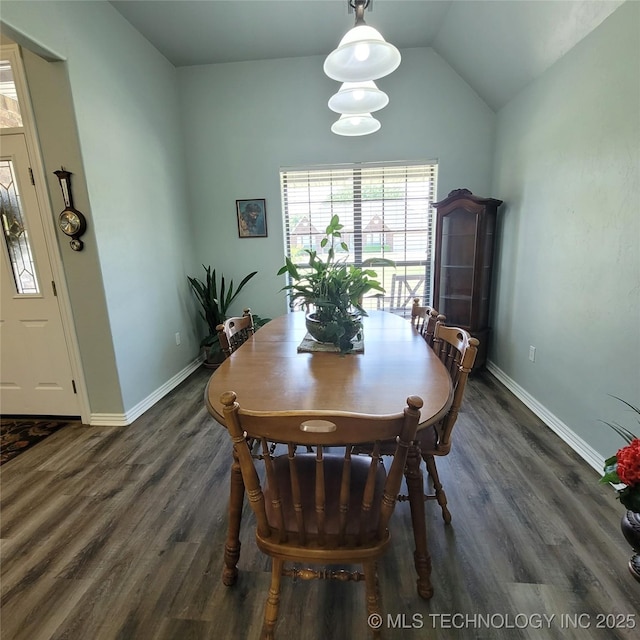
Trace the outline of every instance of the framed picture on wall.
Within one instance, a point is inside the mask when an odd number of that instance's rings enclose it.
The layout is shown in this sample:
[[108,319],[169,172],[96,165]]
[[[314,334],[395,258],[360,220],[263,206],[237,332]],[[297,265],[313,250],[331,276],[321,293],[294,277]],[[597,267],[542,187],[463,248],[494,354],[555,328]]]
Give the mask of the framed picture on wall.
[[249,199],[245,200],[236,200],[236,204],[239,238],[263,237],[267,237],[267,232],[266,209],[265,199]]

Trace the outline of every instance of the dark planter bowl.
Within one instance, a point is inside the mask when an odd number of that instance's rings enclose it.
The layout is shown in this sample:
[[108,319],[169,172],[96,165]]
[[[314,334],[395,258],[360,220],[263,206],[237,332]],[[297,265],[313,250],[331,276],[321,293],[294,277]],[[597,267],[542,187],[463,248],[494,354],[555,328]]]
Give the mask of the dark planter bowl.
[[218,368],[222,363],[225,359],[225,355],[220,348],[214,348],[206,346],[203,349],[204,355],[203,364],[205,368],[214,370]]
[[[306,326],[307,330],[312,337],[319,342],[325,343],[336,344],[335,334],[328,329],[326,323],[317,319],[314,313],[310,313],[305,316]],[[352,331],[348,331],[344,338],[346,340],[352,340],[356,335],[360,327],[359,318],[358,314],[352,314],[353,322]]]

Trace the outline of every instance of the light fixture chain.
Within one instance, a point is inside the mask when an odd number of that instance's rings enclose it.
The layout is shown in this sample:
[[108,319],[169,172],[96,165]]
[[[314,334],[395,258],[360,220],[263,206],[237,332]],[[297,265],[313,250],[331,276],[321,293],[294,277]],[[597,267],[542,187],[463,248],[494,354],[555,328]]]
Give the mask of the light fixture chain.
[[361,24],[365,24],[364,19],[364,13],[371,3],[371,0],[348,0],[348,5],[355,10],[356,17],[355,21],[355,25]]

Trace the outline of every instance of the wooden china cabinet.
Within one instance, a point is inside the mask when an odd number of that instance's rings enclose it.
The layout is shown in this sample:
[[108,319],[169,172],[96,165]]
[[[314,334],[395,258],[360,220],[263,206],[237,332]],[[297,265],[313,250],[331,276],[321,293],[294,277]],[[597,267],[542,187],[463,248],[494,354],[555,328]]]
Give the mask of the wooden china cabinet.
[[464,328],[480,341],[474,370],[483,367],[486,361],[489,326],[490,294],[497,211],[503,201],[475,196],[468,189],[458,189],[450,192],[447,198],[434,204],[436,212],[433,306],[439,313],[446,315],[446,325]]

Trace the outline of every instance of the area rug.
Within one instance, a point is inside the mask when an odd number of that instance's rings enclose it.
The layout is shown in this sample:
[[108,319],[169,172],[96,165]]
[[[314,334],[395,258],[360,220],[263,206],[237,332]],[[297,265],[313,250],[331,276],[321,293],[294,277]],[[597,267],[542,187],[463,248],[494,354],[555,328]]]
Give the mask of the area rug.
[[71,423],[67,420],[61,420],[25,418],[8,418],[2,417],[0,421],[0,465],[4,464],[32,446],[36,444],[60,428]]

